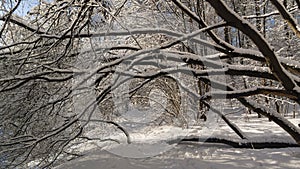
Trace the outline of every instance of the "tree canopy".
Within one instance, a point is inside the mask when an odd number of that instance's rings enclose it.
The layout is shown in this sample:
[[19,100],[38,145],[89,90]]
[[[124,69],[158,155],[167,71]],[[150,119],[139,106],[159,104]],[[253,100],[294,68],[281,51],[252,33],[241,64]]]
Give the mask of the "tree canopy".
[[[231,122],[223,113],[218,103],[228,101],[232,102],[269,119],[280,126],[294,139],[296,144],[300,144],[300,129],[285,118],[283,114],[287,105],[300,106],[300,61],[299,57],[300,35],[300,1],[258,0],[249,2],[245,0],[168,0],[164,1],[150,0],[41,0],[25,14],[18,13],[24,0],[2,0],[1,4],[0,21],[0,100],[0,165],[8,168],[23,167],[34,161],[36,166],[43,167],[52,166],[55,162],[78,156],[73,147],[82,142],[93,140],[108,141],[100,137],[90,138],[85,135],[96,123],[104,126],[98,130],[123,132],[129,144],[131,142],[129,132],[115,120],[134,106],[149,114],[147,122],[153,121],[158,125],[165,123],[187,127],[191,122],[206,120],[206,114],[209,110],[220,116],[241,139],[248,139],[238,125]],[[157,93],[163,93],[163,97],[159,97],[159,101],[153,99]]]

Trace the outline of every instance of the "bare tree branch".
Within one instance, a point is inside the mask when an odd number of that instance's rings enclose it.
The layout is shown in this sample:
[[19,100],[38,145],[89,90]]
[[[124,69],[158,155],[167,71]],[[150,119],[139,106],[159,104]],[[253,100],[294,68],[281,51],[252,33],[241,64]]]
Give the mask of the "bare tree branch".
[[[285,8],[278,0],[271,0],[271,1],[278,10],[283,18],[283,19],[287,20],[286,21],[298,38],[300,38],[300,28],[297,24],[296,20],[294,18]],[[296,1],[298,4],[299,7],[299,0],[298,1],[298,2]]]
[[[239,29],[251,38],[265,57],[268,65],[273,73],[286,89],[291,92],[295,92],[299,91],[298,87],[294,80],[290,75],[282,66],[279,61],[278,62],[277,56],[274,51],[268,43],[252,25],[247,21],[239,16],[225,5],[223,1],[217,0],[208,0],[209,3],[214,7],[216,11],[222,18],[228,22],[228,24]],[[298,99],[300,103],[300,95]]]

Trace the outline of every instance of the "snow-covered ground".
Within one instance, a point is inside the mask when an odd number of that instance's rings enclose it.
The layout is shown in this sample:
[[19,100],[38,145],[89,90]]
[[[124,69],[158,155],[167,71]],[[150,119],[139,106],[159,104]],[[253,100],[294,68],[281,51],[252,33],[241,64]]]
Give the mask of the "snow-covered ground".
[[[174,144],[170,145],[165,142],[167,140],[172,140],[178,137],[183,138],[183,136],[196,135],[202,138],[211,137],[225,138],[238,141],[238,137],[224,122],[219,119],[215,128],[196,127],[192,126],[188,129],[184,129],[176,127],[167,126],[147,127],[141,128],[137,131],[130,131],[132,141],[131,145],[126,144],[124,135],[120,134],[109,137],[121,139],[121,144],[96,143],[92,142],[75,147],[88,154],[84,157],[58,167],[60,169],[82,169],[86,168],[91,169],[109,169],[113,168],[118,169],[155,168],[190,169],[241,169],[246,168],[269,169],[287,169],[300,168],[300,148],[258,149],[247,149],[233,148],[227,145],[216,143],[210,143]],[[293,142],[293,139],[278,126],[272,122],[269,122],[267,118],[262,118],[258,119],[255,114],[230,115],[229,118],[241,128],[252,141],[260,141]],[[288,119],[297,125],[300,123],[300,117],[294,119],[290,118]],[[89,135],[96,135],[98,131],[90,131]]]

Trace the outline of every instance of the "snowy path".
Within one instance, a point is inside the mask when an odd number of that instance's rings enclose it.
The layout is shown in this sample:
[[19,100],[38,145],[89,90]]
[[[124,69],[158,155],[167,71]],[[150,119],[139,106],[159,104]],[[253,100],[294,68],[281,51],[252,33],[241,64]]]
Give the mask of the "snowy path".
[[[168,168],[173,169],[245,169],[249,168],[264,169],[296,169],[300,168],[300,148],[259,149],[245,149],[233,148],[227,145],[212,143],[195,143],[193,144],[179,144],[161,154],[143,158],[128,158],[115,155],[100,148],[100,144],[97,146],[92,146],[95,144],[86,145],[81,148],[87,152],[91,152],[87,156],[58,167],[58,169],[145,169],[164,169]],[[254,114],[245,118],[244,116],[236,116],[230,117],[232,121],[238,124],[241,129],[253,140],[260,141],[294,142],[282,129],[272,122],[269,122],[267,118],[257,119]],[[136,133],[132,135],[134,141],[140,141],[149,138],[153,141],[163,137],[166,138],[170,138],[174,137],[175,133],[180,133],[178,129],[162,126],[145,133]],[[235,140],[239,140],[238,136],[221,121],[218,122],[218,127],[208,134],[209,136],[223,138],[229,138]],[[203,132],[192,129],[191,130],[190,134],[194,135]],[[300,123],[300,118],[295,119],[289,119],[295,124]]]
[[161,169],[165,168],[178,169],[246,169],[250,168],[265,169],[298,169],[300,165],[300,148],[267,149],[254,150],[248,149],[238,149],[232,148],[222,145],[210,145],[206,143],[206,144],[199,147],[195,146],[179,145],[175,148],[161,155],[149,158],[141,159],[126,158],[114,155],[104,151],[95,151],[98,153],[92,153],[83,159],[72,162],[59,167],[59,169],[155,169],[153,168]]

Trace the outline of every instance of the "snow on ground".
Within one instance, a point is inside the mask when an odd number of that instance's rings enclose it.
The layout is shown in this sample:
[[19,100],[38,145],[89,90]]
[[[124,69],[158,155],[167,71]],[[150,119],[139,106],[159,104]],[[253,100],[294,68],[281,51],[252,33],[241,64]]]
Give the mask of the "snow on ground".
[[[281,142],[279,141],[288,142],[294,142],[292,138],[283,129],[273,122],[271,122],[266,118],[257,118],[257,114],[243,114],[240,116],[233,115],[228,117],[233,121],[233,122],[239,126],[239,127],[251,140],[256,141],[274,141]],[[222,121],[221,121],[217,124],[219,124],[220,128],[215,130],[214,135],[227,138],[230,137],[238,138],[238,136]],[[296,119],[289,117],[286,118],[295,125],[298,126],[299,123],[300,125],[300,117],[296,118]]]
[[[245,169],[249,168],[266,169],[295,169],[300,168],[300,148],[261,149],[245,149],[233,148],[227,145],[215,143],[209,143],[177,144],[169,145],[161,140],[174,139],[178,137],[182,138],[189,135],[198,135],[205,138],[207,136],[239,140],[238,136],[219,118],[216,128],[209,129],[204,127],[199,127],[192,126],[188,129],[184,129],[177,127],[166,126],[148,127],[141,128],[137,131],[130,130],[131,138],[133,142],[129,147],[125,142],[126,139],[122,133],[109,137],[112,138],[121,139],[122,144],[94,143],[91,142],[87,144],[81,145],[77,148],[86,153],[87,156],[58,167],[58,169],[82,169],[86,168],[93,169],[109,169],[113,168],[118,169],[133,169],[140,168],[145,169],[152,168],[191,169]],[[258,141],[270,141],[293,142],[293,139],[278,126],[272,122],[269,122],[267,118],[262,118],[258,119],[255,114],[237,114],[227,116],[243,130],[251,140]],[[294,119],[290,118],[288,119],[297,125],[300,123],[300,117]],[[97,135],[97,131],[90,131],[89,135]]]
[[104,151],[95,151],[84,158],[62,165],[57,169],[151,169],[155,168],[160,169],[166,168],[179,169],[246,169],[250,168],[263,169],[297,169],[300,165],[300,148],[264,149],[257,150],[247,149],[237,149],[226,146],[214,144],[212,145],[206,143],[200,146],[190,145],[179,145],[163,154],[152,157],[140,159],[120,157]]

